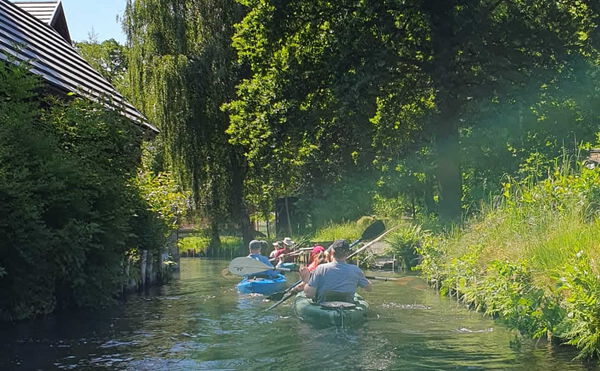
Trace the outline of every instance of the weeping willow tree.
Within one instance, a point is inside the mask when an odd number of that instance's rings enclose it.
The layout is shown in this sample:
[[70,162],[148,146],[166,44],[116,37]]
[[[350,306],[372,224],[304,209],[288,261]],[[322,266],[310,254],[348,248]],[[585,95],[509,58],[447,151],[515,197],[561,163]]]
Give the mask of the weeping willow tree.
[[247,170],[242,151],[229,143],[225,131],[230,123],[228,117],[219,107],[232,97],[241,74],[241,66],[237,64],[230,43],[233,32],[233,25],[243,17],[243,9],[234,0],[128,0],[124,20],[129,46],[129,77],[132,93],[132,99],[161,130],[159,145],[163,162],[178,173],[183,184],[191,188],[196,204],[209,221],[211,234],[211,251],[220,244],[219,231],[224,222],[231,221],[238,226],[245,241],[252,239],[252,230],[247,209],[244,202],[244,181]]

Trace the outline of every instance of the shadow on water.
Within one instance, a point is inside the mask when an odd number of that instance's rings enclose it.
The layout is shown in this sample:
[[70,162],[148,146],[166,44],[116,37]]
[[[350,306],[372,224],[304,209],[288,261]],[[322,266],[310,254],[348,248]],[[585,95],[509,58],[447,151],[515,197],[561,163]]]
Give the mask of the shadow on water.
[[[518,335],[486,317],[467,310],[451,300],[438,296],[417,277],[407,277],[399,281],[375,282],[373,291],[364,295],[371,305],[368,322],[361,327],[350,329],[319,329],[298,320],[292,313],[291,300],[269,312],[263,310],[269,305],[262,296],[240,295],[233,289],[239,278],[223,273],[228,261],[183,259],[180,278],[147,294],[131,297],[126,303],[110,310],[91,314],[63,314],[0,328],[0,369],[87,369],[176,370],[329,369],[391,369],[533,369],[556,370],[582,370],[594,367],[571,360],[575,354],[570,350],[524,339],[516,340]],[[289,281],[298,279],[295,274]]]

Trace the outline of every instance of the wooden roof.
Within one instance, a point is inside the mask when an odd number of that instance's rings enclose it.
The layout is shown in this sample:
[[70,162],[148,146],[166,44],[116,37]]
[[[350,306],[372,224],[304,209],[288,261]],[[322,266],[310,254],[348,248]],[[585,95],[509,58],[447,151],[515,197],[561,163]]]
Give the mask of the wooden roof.
[[48,25],[57,31],[67,42],[72,43],[61,1],[57,0],[58,1],[13,1],[14,4]]
[[[132,105],[103,77],[88,64],[65,38],[49,25],[15,4],[11,3],[7,0],[0,0],[0,60],[16,63],[27,63],[31,72],[42,77],[46,82],[64,93],[73,92],[92,101],[99,102],[119,111],[129,119],[154,133],[158,133],[158,129],[149,123],[147,119]],[[58,3],[57,8],[62,6]]]

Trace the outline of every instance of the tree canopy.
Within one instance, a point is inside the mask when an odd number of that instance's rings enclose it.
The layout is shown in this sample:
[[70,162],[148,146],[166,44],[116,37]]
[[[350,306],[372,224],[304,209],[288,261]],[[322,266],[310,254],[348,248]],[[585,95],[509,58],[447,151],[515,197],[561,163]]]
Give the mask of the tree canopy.
[[503,177],[510,175],[524,178],[543,175],[543,169],[566,150],[573,153],[593,142],[598,124],[593,108],[599,96],[593,86],[598,67],[598,4],[579,0],[544,2],[534,0],[420,1],[390,0],[342,1],[202,0],[129,0],[125,20],[130,46],[128,75],[134,100],[161,129],[162,155],[194,193],[198,205],[211,221],[213,235],[227,221],[233,221],[250,239],[249,212],[270,212],[277,197],[298,196],[297,205],[313,227],[335,220],[349,219],[368,214],[390,200],[401,203],[402,213],[432,213],[447,221],[456,221],[483,199],[500,190]]
[[[236,99],[227,105],[232,124],[229,130],[233,142],[245,147],[249,160],[273,179],[284,173],[295,175],[289,182],[325,187],[340,181],[349,181],[348,173],[375,166],[388,175],[401,176],[415,183],[425,204],[434,205],[442,218],[450,220],[459,216],[464,205],[463,182],[485,181],[485,174],[473,174],[487,155],[493,162],[516,148],[512,143],[523,131],[525,116],[535,113],[532,105],[548,103],[541,98],[563,80],[594,66],[596,55],[591,36],[595,31],[597,15],[582,1],[549,2],[529,1],[289,1],[249,0],[242,2],[250,11],[237,27],[233,42],[241,61],[250,65],[252,76],[239,85]],[[486,141],[503,132],[506,141],[485,151]],[[555,132],[552,141],[563,139],[581,129],[572,127],[566,131]],[[515,113],[500,126],[490,127],[504,115]],[[467,153],[473,154],[475,145],[480,147],[476,159],[465,158]],[[587,138],[595,124],[588,122],[584,131]],[[400,184],[397,192],[410,192],[410,188]]]
[[234,24],[242,18],[242,7],[231,0],[191,0],[183,1],[161,0],[128,1],[125,17],[125,23],[129,46],[129,78],[132,90],[132,98],[161,130],[161,155],[166,159],[166,163],[178,173],[182,182],[192,190],[196,204],[208,219],[211,228],[214,246],[219,243],[219,228],[228,221],[234,221],[247,241],[253,236],[243,196],[246,167],[242,151],[230,143],[225,131],[229,124],[228,117],[219,107],[232,96],[242,70],[235,58],[230,42]]

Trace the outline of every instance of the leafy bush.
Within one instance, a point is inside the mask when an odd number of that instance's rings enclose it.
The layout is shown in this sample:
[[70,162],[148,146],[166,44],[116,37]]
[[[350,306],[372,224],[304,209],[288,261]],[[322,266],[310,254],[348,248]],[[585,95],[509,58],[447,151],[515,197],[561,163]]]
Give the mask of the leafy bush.
[[428,237],[428,233],[422,230],[418,225],[407,224],[401,226],[399,229],[389,235],[386,239],[389,245],[385,252],[387,254],[394,255],[401,260],[401,264],[405,269],[409,270],[418,265],[420,256],[418,252]]
[[594,261],[584,253],[580,252],[565,266],[557,276],[560,290],[564,293],[565,299],[563,305],[567,314],[558,328],[557,335],[566,340],[568,344],[574,345],[581,350],[579,358],[591,357],[600,358],[600,276],[598,270],[598,261]]
[[178,241],[178,246],[180,250],[184,252],[193,251],[197,255],[205,255],[210,244],[210,237],[205,235],[193,235],[182,238]]
[[[204,231],[201,233],[197,233],[193,235],[182,238],[178,241],[179,249],[184,252],[193,251],[195,255],[206,255],[210,245],[211,239],[209,235],[209,231]],[[247,253],[247,248],[243,246],[243,242],[240,237],[230,236],[220,236],[220,245],[214,250],[212,256],[219,257],[231,257],[242,254]]]
[[128,265],[135,261],[139,250],[159,251],[165,244],[165,220],[152,210],[142,191],[131,181],[136,175],[140,157],[141,130],[116,112],[81,99],[74,99],[67,103],[50,99],[43,106],[34,92],[38,81],[24,69],[0,63],[0,236],[0,266],[3,274],[0,278],[0,318],[17,320],[51,312],[58,307],[74,306],[95,308],[111,303],[121,291],[127,279]]

